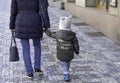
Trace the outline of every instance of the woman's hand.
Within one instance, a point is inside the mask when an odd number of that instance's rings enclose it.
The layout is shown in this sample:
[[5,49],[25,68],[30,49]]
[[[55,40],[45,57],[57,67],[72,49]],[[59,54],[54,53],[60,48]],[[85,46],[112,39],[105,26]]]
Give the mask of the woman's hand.
[[10,28],[11,32],[15,32],[15,29],[11,29]]
[[43,31],[46,32],[46,30],[49,28],[43,28]]

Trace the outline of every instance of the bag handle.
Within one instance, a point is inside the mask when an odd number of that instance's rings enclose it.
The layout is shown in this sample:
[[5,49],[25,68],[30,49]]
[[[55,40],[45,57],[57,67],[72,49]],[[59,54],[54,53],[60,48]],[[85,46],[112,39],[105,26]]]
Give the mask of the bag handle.
[[[14,31],[12,31],[12,35],[11,35],[11,47],[13,44],[14,43],[15,46],[18,45],[16,44],[15,35],[14,36],[15,32]],[[14,42],[13,42],[14,41]]]

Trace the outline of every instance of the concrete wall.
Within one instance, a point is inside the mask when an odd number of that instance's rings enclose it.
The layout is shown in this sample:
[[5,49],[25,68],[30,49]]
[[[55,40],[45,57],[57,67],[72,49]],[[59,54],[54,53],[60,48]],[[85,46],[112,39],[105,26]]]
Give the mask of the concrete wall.
[[[70,12],[72,12],[70,13],[78,17],[85,22],[91,25],[97,30],[101,32],[111,38],[117,42],[119,42],[120,44],[120,12],[119,10],[119,14],[118,16],[112,15],[105,11],[97,10],[93,8],[86,8],[74,5],[76,4],[74,3],[65,3],[65,9]],[[120,8],[120,4],[119,2],[119,6]]]

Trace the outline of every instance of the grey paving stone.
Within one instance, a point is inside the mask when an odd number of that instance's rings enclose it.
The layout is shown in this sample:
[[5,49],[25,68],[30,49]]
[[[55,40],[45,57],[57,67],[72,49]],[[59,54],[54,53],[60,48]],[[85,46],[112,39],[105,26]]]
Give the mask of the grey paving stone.
[[[85,23],[76,17],[72,17],[72,30],[77,33],[76,34],[78,38],[80,46],[80,53],[77,57],[76,54],[74,59],[71,63],[70,70],[71,78],[71,82],[69,83],[120,83],[120,45],[116,43],[109,38],[103,35],[96,34],[94,33],[98,33],[93,27],[89,25],[85,25]],[[41,41],[42,45],[41,47],[42,49],[42,61],[41,66],[42,64],[42,70],[44,71],[44,75],[41,77],[39,77],[35,75],[35,77],[33,81],[27,79],[26,77],[26,73],[23,60],[22,54],[22,50],[21,46],[20,41],[21,40],[17,39],[17,44],[19,49],[20,61],[15,63],[13,63],[9,62],[9,52],[10,40],[11,34],[9,28],[9,20],[10,8],[10,4],[11,0],[0,0],[0,83],[66,83],[63,79],[63,75],[62,68],[61,68],[59,60],[57,60],[56,55],[56,41],[53,39],[49,37],[44,34],[43,40]],[[57,31],[60,17],[64,16],[68,16],[71,15],[70,13],[59,9],[50,4],[49,9],[49,13],[51,25],[51,30],[53,31]],[[32,62],[33,64],[34,52],[33,48],[32,46],[31,48],[31,54]],[[32,45],[32,41],[30,39],[30,41],[31,47]],[[77,26],[75,25],[73,24],[77,24]]]

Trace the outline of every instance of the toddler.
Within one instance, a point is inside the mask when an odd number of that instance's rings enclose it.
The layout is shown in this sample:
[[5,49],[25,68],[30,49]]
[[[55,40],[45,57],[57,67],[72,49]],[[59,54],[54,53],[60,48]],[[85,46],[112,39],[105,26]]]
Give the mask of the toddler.
[[64,79],[66,81],[70,81],[70,77],[69,68],[71,60],[74,58],[74,51],[78,56],[79,52],[79,46],[78,41],[76,35],[71,29],[71,16],[67,17],[61,17],[60,19],[59,26],[59,30],[56,32],[52,32],[48,29],[46,30],[46,34],[51,37],[56,39],[57,43],[57,48],[56,46],[57,52],[57,58],[59,59],[63,69]]

